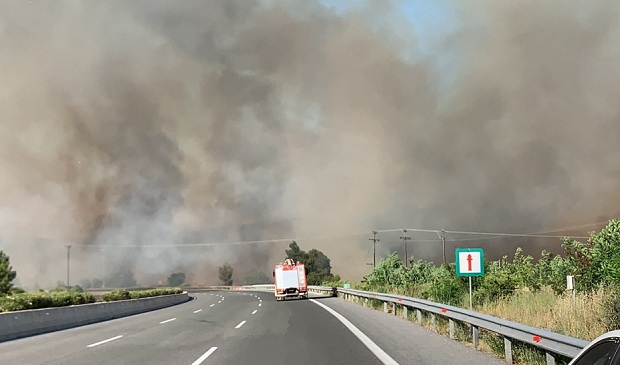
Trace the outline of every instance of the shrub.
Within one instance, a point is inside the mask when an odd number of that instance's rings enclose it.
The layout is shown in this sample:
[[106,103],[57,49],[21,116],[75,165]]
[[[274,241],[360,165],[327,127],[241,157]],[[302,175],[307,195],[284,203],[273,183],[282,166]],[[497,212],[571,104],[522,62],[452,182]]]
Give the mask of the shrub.
[[493,262],[488,265],[485,275],[481,277],[477,280],[479,283],[474,293],[475,302],[479,304],[487,302],[492,302],[504,297],[512,295],[517,288],[517,283],[515,277],[507,270],[502,270],[497,262]]
[[607,288],[605,290],[602,303],[602,322],[606,326],[606,330],[608,331],[620,329],[620,285],[611,285]]
[[115,290],[108,293],[103,294],[102,296],[102,300],[107,302],[112,301],[124,300],[131,299],[130,291],[126,290],[122,289],[123,290]]
[[179,294],[184,291],[180,288],[154,288],[156,289],[136,290],[132,291],[124,290],[117,290],[107,293],[102,296],[102,300],[107,302],[112,301],[124,300],[131,299],[136,299],[167,295]]
[[25,310],[76,305],[91,303],[95,303],[95,298],[91,293],[77,292],[55,292],[51,293],[43,292],[36,292],[32,293],[22,293],[0,297],[0,312]]
[[430,299],[441,303],[458,306],[458,305],[462,304],[462,297],[465,292],[465,288],[459,277],[442,267],[436,270],[431,284],[428,288],[428,292]]

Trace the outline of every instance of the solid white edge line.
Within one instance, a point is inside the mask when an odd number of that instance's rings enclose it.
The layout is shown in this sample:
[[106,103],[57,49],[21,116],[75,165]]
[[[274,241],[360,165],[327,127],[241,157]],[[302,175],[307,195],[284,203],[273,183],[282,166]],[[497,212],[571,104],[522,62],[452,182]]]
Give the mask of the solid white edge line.
[[202,311],[202,309],[198,309],[198,310],[192,312],[194,313],[198,313]]
[[99,342],[88,345],[87,347],[90,348],[103,344],[110,342],[123,337],[123,335],[119,335]]
[[237,329],[238,329],[242,327],[246,322],[246,320],[245,320],[241,322],[234,328]]
[[209,350],[204,353],[204,354],[191,364],[192,365],[200,365],[205,360],[212,354],[217,350],[217,347],[211,347]]
[[163,324],[176,320],[176,318],[172,318],[164,321],[159,322],[159,324]]
[[254,310],[251,314],[253,315],[253,314],[257,313],[258,310]]
[[392,358],[375,343],[367,336],[360,330],[343,316],[328,306],[313,299],[310,299],[310,301],[320,306],[330,313],[346,326],[379,360],[386,365],[400,365]]

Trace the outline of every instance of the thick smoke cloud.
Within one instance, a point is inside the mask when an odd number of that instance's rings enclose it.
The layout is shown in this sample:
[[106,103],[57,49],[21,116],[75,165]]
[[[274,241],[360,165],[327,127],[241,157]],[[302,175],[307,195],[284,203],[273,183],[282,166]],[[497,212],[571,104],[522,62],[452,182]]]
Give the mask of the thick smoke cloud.
[[[617,61],[620,14],[616,2],[443,2],[447,19],[437,30],[430,50],[420,51],[420,32],[398,13],[399,3],[382,2],[338,12],[319,3],[230,1],[65,2],[17,1],[0,3],[0,111],[0,248],[8,252],[24,286],[48,286],[64,280],[65,245],[73,245],[73,281],[94,277],[121,265],[131,267],[143,281],[163,279],[174,270],[188,270],[192,281],[215,283],[215,267],[228,260],[240,271],[267,270],[281,257],[285,244],[226,245],[189,247],[184,244],[327,236],[389,228],[414,227],[436,229],[532,232],[597,221],[618,215],[620,170],[619,129],[620,66]],[[368,269],[368,236],[299,241],[302,248],[319,248],[332,258],[335,270],[356,279]],[[412,251],[423,258],[438,259],[437,245],[417,245]],[[397,233],[383,236],[382,254],[399,246]],[[504,254],[508,246],[490,245],[491,253]],[[125,244],[141,246],[129,250],[112,247]]]

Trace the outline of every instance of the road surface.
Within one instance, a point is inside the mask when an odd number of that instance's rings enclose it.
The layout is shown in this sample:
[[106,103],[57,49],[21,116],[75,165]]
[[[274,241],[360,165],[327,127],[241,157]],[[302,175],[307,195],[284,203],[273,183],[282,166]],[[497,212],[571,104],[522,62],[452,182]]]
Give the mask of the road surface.
[[0,343],[0,364],[60,364],[67,365],[100,364],[185,364],[189,365],[212,364],[294,364],[298,365],[321,364],[354,364],[358,365],[391,364],[464,364],[499,365],[503,362],[407,321],[335,298],[316,297],[310,300],[291,300],[276,302],[272,293],[223,291],[191,294],[195,299],[186,303],[155,311],[72,329]]

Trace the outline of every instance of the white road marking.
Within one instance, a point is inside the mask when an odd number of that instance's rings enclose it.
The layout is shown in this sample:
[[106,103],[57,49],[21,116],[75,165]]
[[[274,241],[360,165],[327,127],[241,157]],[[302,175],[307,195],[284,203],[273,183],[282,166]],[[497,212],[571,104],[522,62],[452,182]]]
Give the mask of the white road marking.
[[343,316],[331,308],[324,304],[314,299],[310,299],[310,301],[322,307],[330,313],[335,317],[341,322],[380,360],[383,364],[388,365],[400,365],[392,358],[375,343],[367,336],[360,330]]
[[253,315],[253,314],[257,313],[258,310],[254,310],[251,314]]
[[211,303],[210,307],[213,307],[215,304],[216,303],[212,304]]
[[163,324],[176,320],[176,318],[172,318],[164,321],[160,322],[159,323],[159,324]]
[[90,348],[103,344],[110,342],[123,337],[123,335],[119,335],[99,342],[88,345],[87,347]]
[[237,329],[238,329],[242,327],[246,322],[245,320],[241,322],[234,328]]
[[262,304],[263,303],[259,303],[258,306],[260,307]]
[[200,365],[205,360],[212,354],[217,350],[217,347],[211,347],[211,348],[195,361],[190,365]]
[[218,304],[222,302],[221,300],[217,302],[219,303]]
[[202,311],[202,309],[199,309],[193,312],[194,313],[198,313]]
[[262,303],[262,300],[258,299],[260,300],[258,301]]

